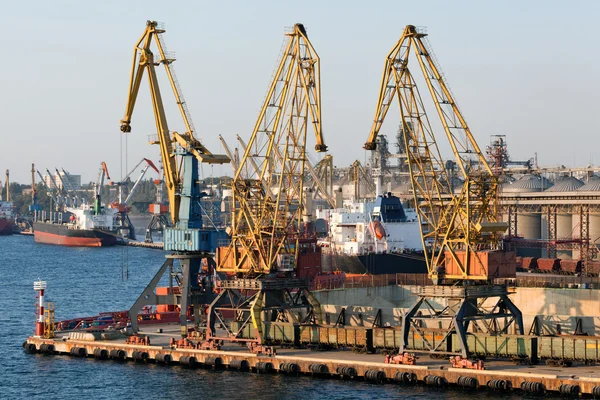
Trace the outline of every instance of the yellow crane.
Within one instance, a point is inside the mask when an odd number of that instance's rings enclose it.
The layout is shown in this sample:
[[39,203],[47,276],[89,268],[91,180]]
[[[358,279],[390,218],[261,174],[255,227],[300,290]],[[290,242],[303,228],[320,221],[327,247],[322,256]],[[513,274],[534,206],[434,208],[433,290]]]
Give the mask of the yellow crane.
[[[211,257],[219,241],[228,239],[226,232],[215,227],[203,227],[202,209],[200,201],[203,195],[199,188],[198,163],[221,164],[230,162],[229,157],[211,153],[195,136],[195,130],[187,104],[184,98],[173,67],[175,59],[167,52],[163,36],[164,28],[155,21],[147,21],[145,31],[134,47],[128,96],[125,114],[120,123],[120,130],[126,134],[131,132],[131,120],[144,73],[148,78],[158,138],[151,140],[151,144],[159,144],[172,224],[163,230],[164,249],[175,252],[166,256],[167,260],[159,270],[129,311],[133,329],[137,330],[137,316],[143,305],[176,304],[180,306],[180,321],[182,337],[187,335],[187,318],[188,306],[193,306],[195,323],[199,325],[201,305],[211,302],[212,291],[208,286],[200,287],[199,277],[203,272],[210,276],[213,261]],[[185,128],[184,133],[170,132],[158,81],[156,67],[164,65],[168,80],[173,91]],[[166,270],[170,271],[170,291],[168,295],[159,295],[154,292]],[[178,261],[177,279],[181,294],[180,298],[173,295],[174,260]],[[208,272],[202,269],[202,260],[207,260]],[[153,43],[158,51],[156,55],[152,50]]]
[[[427,33],[409,24],[386,58],[374,120],[365,149],[375,151],[377,137],[392,102],[397,99],[414,196],[429,275],[435,285],[454,285],[421,288],[418,301],[407,313],[403,321],[404,340],[407,344],[409,328],[420,332],[420,327],[433,320],[448,321],[448,335],[456,333],[460,336],[463,356],[469,355],[465,335],[470,323],[481,324],[483,329],[501,333],[515,320],[521,335],[523,331],[521,313],[508,298],[506,287],[493,284],[493,279],[514,277],[516,273],[515,252],[502,249],[501,235],[507,228],[507,224],[498,221],[497,202],[498,180],[487,163],[450,91],[426,39]],[[416,59],[452,152],[464,183],[457,193],[453,193],[450,179],[414,76],[409,67],[415,62],[411,59]],[[447,300],[450,305],[442,310],[434,310],[429,303],[430,298]],[[495,308],[489,309],[483,306],[485,299],[498,298]],[[508,318],[508,323],[501,329],[492,328],[500,318]],[[438,351],[448,342],[444,340],[429,347],[430,351]],[[421,306],[429,309],[419,314]]]
[[355,162],[351,165],[350,170],[351,177],[354,185],[354,198],[358,201],[361,197],[360,190],[362,182],[367,186],[367,193],[376,193],[376,186],[371,178],[365,169],[362,165],[359,160],[355,160]]
[[316,139],[315,151],[327,151],[322,134],[321,115],[320,65],[318,55],[308,39],[303,25],[297,23],[291,32],[287,33],[287,43],[251,136],[234,176],[232,184],[232,221],[230,246],[218,249],[217,263],[220,271],[256,275],[278,271],[290,271],[297,257],[298,247],[298,233],[302,222],[304,181],[307,159],[306,154],[307,128],[311,125]]
[[[155,21],[147,21],[144,33],[134,47],[133,58],[126,110],[120,126],[121,131],[125,133],[131,132],[131,120],[144,72],[147,72],[154,113],[157,132],[157,140],[152,140],[152,144],[159,144],[172,223],[176,224],[180,218],[179,213],[182,198],[181,194],[183,187],[183,171],[182,164],[178,157],[184,153],[176,153],[175,145],[192,155],[200,162],[211,164],[222,164],[231,162],[228,157],[211,153],[194,135],[195,130],[188,107],[175,74],[173,66],[174,58],[167,53],[165,43],[162,34],[166,31]],[[186,129],[185,133],[170,132],[159,86],[156,67],[163,64]],[[154,42],[158,50],[157,56],[152,52],[151,47]]]
[[[208,345],[223,341],[238,341],[240,333],[248,327],[255,333],[255,341],[246,342],[251,351],[272,353],[272,349],[263,347],[263,323],[273,321],[304,323],[321,320],[319,303],[310,292],[306,280],[293,276],[301,244],[302,217],[305,213],[304,185],[308,161],[306,151],[308,127],[312,127],[316,141],[316,152],[327,151],[322,133],[320,73],[320,60],[309,40],[303,24],[296,24],[291,31],[286,33],[286,40],[280,60],[251,136],[247,143],[239,138],[244,151],[232,182],[232,220],[230,245],[217,249],[217,271],[239,278],[222,281],[222,290],[210,307],[207,328]],[[224,310],[233,311],[236,320],[231,322],[222,317]],[[217,334],[215,327],[219,321],[226,334]]]

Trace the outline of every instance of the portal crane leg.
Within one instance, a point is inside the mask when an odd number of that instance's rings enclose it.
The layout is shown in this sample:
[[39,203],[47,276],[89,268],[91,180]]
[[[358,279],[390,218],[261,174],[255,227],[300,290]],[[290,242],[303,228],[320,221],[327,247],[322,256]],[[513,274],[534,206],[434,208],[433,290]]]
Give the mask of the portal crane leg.
[[[201,254],[169,254],[165,262],[129,310],[129,314],[133,331],[138,332],[138,314],[145,305],[176,305],[180,307],[180,319],[181,333],[183,337],[187,336],[187,311],[190,306],[194,308],[194,326],[199,326],[200,322],[202,306],[211,303],[217,295],[213,293],[213,286],[210,279],[199,279],[202,260],[207,258],[208,268],[207,278],[214,267],[214,261],[208,253]],[[156,295],[156,289],[167,270],[171,278],[169,294],[164,295]],[[175,259],[179,262],[181,269],[181,280],[173,285],[174,265]],[[176,286],[180,288],[179,292],[173,291]]]
[[[509,298],[509,293],[504,285],[491,285],[489,286],[455,287],[432,286],[420,288],[417,301],[406,313],[401,323],[402,337],[399,353],[410,352],[422,352],[435,354],[454,355],[458,353],[465,358],[471,356],[467,338],[470,325],[489,334],[506,334],[513,323],[518,334],[524,335],[522,315],[520,311]],[[410,349],[410,335],[411,331],[417,340],[422,340],[423,348]],[[457,335],[459,348],[453,349],[452,335]]]
[[176,301],[173,293],[172,292],[167,296],[161,296],[156,294],[155,290],[158,284],[167,270],[169,270],[172,275],[173,261],[172,257],[167,259],[134,303],[129,310],[129,316],[134,333],[138,331],[138,315],[142,308],[147,305],[170,304],[175,305]]
[[[279,278],[275,279],[243,279],[222,281],[222,291],[210,305],[207,326],[207,342],[233,342],[246,343],[250,349],[256,348],[263,349],[260,345],[267,344],[270,339],[266,324],[273,322],[284,322],[296,325],[311,322],[322,323],[321,306],[308,289],[308,285],[304,279],[296,278]],[[227,312],[234,314],[234,320],[227,319],[222,316]],[[222,329],[217,332],[217,325]]]

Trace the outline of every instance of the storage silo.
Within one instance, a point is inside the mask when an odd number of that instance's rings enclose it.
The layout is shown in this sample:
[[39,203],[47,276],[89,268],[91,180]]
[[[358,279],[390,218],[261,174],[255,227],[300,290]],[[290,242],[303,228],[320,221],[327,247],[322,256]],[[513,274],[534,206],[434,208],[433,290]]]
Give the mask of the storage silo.
[[[589,232],[590,240],[596,244],[600,244],[600,214],[590,212],[589,219]],[[577,189],[577,194],[586,194],[583,192],[589,192],[590,195],[598,195],[600,191],[600,178],[596,177],[592,177],[588,182]],[[576,208],[572,217],[572,228],[574,237],[579,238],[580,234],[579,226],[580,222],[580,217]],[[579,250],[573,250],[573,259],[580,257]]]
[[[517,235],[526,239],[542,239],[542,217],[540,212],[519,212],[517,214]],[[525,193],[540,192],[544,190],[548,187],[548,183],[542,180],[538,175],[525,175],[516,181],[502,186],[502,193]],[[518,248],[517,255],[525,257],[541,257],[541,249],[531,248]]]
[[[556,239],[572,239],[573,223],[573,217],[572,213],[557,213],[556,218]],[[555,185],[546,190],[547,193],[555,193],[574,192],[584,185],[583,182],[573,177],[566,177],[557,181]],[[573,254],[571,250],[557,250],[557,257],[563,259],[571,259]],[[546,232],[543,232],[543,237],[547,236]]]

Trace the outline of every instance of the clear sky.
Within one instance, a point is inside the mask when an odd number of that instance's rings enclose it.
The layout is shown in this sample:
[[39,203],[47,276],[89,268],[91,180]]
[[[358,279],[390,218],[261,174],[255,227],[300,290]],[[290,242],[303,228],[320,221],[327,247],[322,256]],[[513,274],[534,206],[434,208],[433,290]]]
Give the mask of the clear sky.
[[[0,66],[0,172],[9,167],[13,181],[28,182],[31,162],[39,169],[62,167],[82,177],[83,182],[95,181],[100,162],[106,161],[114,179],[121,174],[119,121],[124,113],[133,45],[143,32],[147,18],[166,23],[168,49],[177,53],[176,71],[200,138],[212,152],[223,153],[218,137],[221,133],[233,146],[236,133],[248,139],[258,114],[283,40],[283,29],[299,21],[305,24],[312,43],[321,57],[324,136],[338,167],[366,157],[362,148],[372,123],[384,59],[407,24],[427,27],[431,44],[465,117],[481,147],[487,145],[491,134],[505,134],[513,160],[528,159],[537,151],[540,165],[584,166],[591,162],[598,165],[600,85],[599,76],[598,25],[600,2],[594,1],[339,1],[112,1],[12,1],[2,0],[2,62]],[[145,83],[132,122],[132,132],[128,139],[128,167],[144,157],[158,160],[158,148],[147,144],[146,136],[155,132],[148,91]],[[171,97],[167,97],[170,126],[175,130],[182,127]],[[394,109],[382,131],[392,139],[396,130],[394,119],[398,109]],[[214,175],[230,173],[230,166],[214,167]],[[204,167],[205,176],[211,175],[211,167]]]

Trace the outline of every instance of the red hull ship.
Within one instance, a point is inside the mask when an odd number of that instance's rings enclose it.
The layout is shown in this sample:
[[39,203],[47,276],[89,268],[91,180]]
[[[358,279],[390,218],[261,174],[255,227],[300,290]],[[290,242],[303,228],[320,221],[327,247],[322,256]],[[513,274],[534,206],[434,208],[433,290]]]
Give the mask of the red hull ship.
[[72,226],[65,224],[58,224],[42,222],[34,222],[34,238],[37,243],[79,247],[97,247],[112,246],[117,243],[117,238],[114,234],[98,229],[77,229]]

